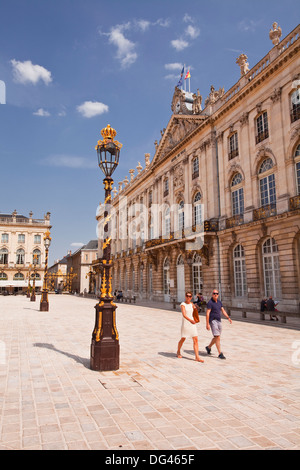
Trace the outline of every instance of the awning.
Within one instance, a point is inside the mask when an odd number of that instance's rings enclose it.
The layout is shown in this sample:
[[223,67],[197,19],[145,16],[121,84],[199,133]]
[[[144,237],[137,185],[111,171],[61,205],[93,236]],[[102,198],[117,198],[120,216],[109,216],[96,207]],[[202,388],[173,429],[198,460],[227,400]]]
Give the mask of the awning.
[[[28,281],[24,280],[0,280],[0,287],[26,287],[27,289],[28,285]],[[38,287],[42,287],[43,285],[43,281],[41,280],[36,280],[35,282],[35,286]],[[31,281],[31,287],[32,285],[32,279]]]

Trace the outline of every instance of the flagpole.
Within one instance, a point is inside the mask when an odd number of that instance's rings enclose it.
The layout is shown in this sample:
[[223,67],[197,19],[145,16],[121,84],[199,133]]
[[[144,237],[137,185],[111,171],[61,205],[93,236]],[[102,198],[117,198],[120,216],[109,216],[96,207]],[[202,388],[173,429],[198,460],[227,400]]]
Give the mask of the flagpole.
[[[184,80],[185,84],[185,88],[184,86],[185,89],[185,93],[186,91],[186,80]],[[185,69],[185,63],[184,65],[184,71]]]

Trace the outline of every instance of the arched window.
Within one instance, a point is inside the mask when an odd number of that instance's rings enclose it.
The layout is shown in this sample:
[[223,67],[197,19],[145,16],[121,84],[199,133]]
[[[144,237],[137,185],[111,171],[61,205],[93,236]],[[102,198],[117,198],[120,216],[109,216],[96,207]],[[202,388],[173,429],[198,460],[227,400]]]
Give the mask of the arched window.
[[13,280],[18,280],[16,281],[24,280],[24,274],[20,273],[16,273],[13,278]]
[[192,179],[194,179],[198,177],[199,177],[199,161],[198,157],[195,157],[192,161]]
[[178,229],[180,230],[184,229],[184,202],[182,201],[180,201],[178,208]]
[[261,206],[272,205],[276,205],[276,197],[275,176],[273,172],[272,172],[274,164],[271,158],[266,158],[262,163],[259,170],[259,178],[260,198]]
[[245,255],[243,245],[239,245],[235,247],[233,252],[234,274],[235,293],[236,297],[243,297],[247,295],[247,287],[246,270]]
[[232,212],[233,216],[240,215],[244,213],[244,189],[242,185],[243,183],[243,179],[241,174],[240,173],[236,173],[232,179],[231,186],[231,194],[232,208]]
[[264,278],[265,290],[265,294],[267,297],[272,296],[275,298],[281,298],[281,288],[280,269],[278,247],[275,240],[272,238],[270,238],[265,241],[262,248],[263,266]]
[[135,270],[133,266],[132,268],[132,291],[136,292],[135,291],[136,289],[135,274]]
[[7,265],[8,263],[8,250],[6,248],[2,248],[0,251],[0,264],[2,264]]
[[144,277],[143,279],[144,273],[144,265],[145,264],[141,263],[140,268],[140,293],[143,294],[144,284]]
[[295,164],[296,178],[296,182],[297,194],[300,195],[300,145],[299,143],[295,152]]
[[149,239],[152,240],[154,239],[154,219],[152,214],[151,213],[149,224]]
[[202,267],[202,259],[200,255],[195,254],[193,260],[192,268],[193,278],[193,293],[196,295],[202,292],[203,288]]
[[193,200],[193,225],[200,225],[202,222],[202,212],[201,193],[199,192],[197,192]]
[[20,265],[21,264],[25,264],[25,251],[22,249],[18,249],[16,253],[16,264]]
[[30,277],[32,279],[36,278],[34,279],[38,280],[42,279],[41,278],[40,274],[36,273],[34,274],[33,272]]
[[33,252],[33,261],[32,259],[33,264],[36,263],[38,265],[42,264],[41,263],[41,254],[40,250],[36,249]]
[[124,271],[124,284],[125,292],[129,291],[128,290],[128,276],[127,271],[125,266]]
[[4,281],[8,280],[8,277],[6,273],[2,272],[0,272],[0,282],[1,280]]
[[150,263],[148,268],[149,284],[148,283],[149,290],[149,294],[152,294],[153,292],[153,268],[152,263]]
[[169,296],[170,292],[170,280],[169,275],[170,265],[169,260],[170,259],[166,258],[163,265],[163,284],[164,294],[165,296]]

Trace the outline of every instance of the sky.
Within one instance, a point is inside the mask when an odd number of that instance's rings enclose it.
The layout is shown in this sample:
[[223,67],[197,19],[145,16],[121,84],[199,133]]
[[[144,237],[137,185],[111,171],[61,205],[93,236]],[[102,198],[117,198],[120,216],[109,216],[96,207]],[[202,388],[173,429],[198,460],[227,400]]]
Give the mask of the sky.
[[97,164],[96,143],[101,138],[100,131],[109,124],[117,131],[116,139],[123,144],[120,156],[120,163],[113,176],[116,187],[139,162],[145,167],[145,153],[150,153],[152,159],[155,152],[154,141],[161,139],[160,130],[166,127],[171,116],[171,101],[184,63],[190,71],[191,92],[199,90],[204,102],[213,84],[216,89],[224,87],[226,91],[240,79],[240,70],[235,60],[242,53],[246,53],[251,69],[273,46],[269,38],[269,31],[275,20],[283,30],[283,38],[296,27],[299,21],[299,0],[225,0],[190,0],[186,2],[175,0],[0,0],[0,80],[6,84],[5,104],[0,104],[1,213],[11,213],[15,210],[26,217],[32,210],[35,218],[43,218],[45,213],[51,212],[52,240],[49,256],[50,264],[97,237],[95,217],[98,205],[104,200],[103,175]]

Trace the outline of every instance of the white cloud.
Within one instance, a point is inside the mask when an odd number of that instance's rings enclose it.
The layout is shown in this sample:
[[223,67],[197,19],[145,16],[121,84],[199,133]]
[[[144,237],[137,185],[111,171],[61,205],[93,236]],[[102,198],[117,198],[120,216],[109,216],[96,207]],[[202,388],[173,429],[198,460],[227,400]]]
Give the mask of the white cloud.
[[255,32],[255,31],[261,22],[261,20],[255,21],[248,19],[244,20],[243,20],[238,23],[238,29],[243,32]]
[[85,101],[84,103],[78,106],[77,107],[77,111],[82,114],[85,118],[91,118],[100,115],[109,111],[109,107],[107,105],[100,102]]
[[177,40],[172,40],[171,43],[172,47],[174,47],[177,51],[181,51],[188,47],[189,45],[190,44],[186,41],[182,39],[175,39]]
[[42,108],[40,108],[35,112],[32,114],[38,116],[43,117],[49,117],[50,115],[50,113]]
[[142,30],[143,32],[149,29],[150,25],[151,25],[150,21],[141,19],[140,20],[136,20],[135,22],[138,28]]
[[107,34],[109,38],[110,43],[117,47],[117,54],[116,56],[118,60],[120,60],[122,68],[126,68],[133,64],[137,60],[138,54],[135,52],[136,44],[125,37],[123,31],[130,28],[130,23],[123,25],[118,25],[110,29],[112,30]]
[[168,63],[170,64],[165,64],[165,69],[168,70],[182,70],[183,65],[180,63]]
[[45,68],[39,65],[34,65],[30,60],[22,62],[12,59],[11,62],[13,70],[14,81],[18,83],[26,84],[31,83],[35,85],[41,80],[47,85],[52,82],[51,72]]
[[193,18],[189,15],[186,13],[183,18],[183,22],[187,23],[189,22],[193,22]]
[[194,39],[198,37],[200,33],[200,32],[199,28],[195,27],[189,24],[185,31],[188,36],[192,39]]
[[54,155],[47,157],[40,162],[43,165],[53,167],[62,167],[74,169],[92,169],[97,167],[97,162],[89,160],[85,158],[76,156],[68,155]]
[[71,247],[75,247],[76,248],[84,246],[84,243],[80,242],[74,242],[70,244]]

